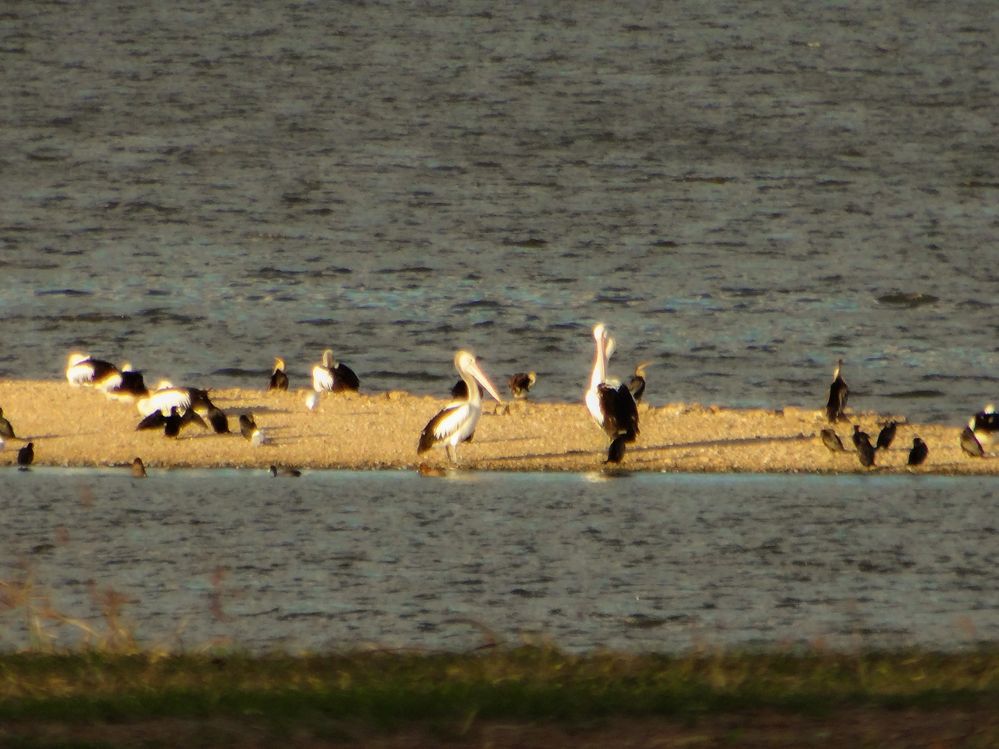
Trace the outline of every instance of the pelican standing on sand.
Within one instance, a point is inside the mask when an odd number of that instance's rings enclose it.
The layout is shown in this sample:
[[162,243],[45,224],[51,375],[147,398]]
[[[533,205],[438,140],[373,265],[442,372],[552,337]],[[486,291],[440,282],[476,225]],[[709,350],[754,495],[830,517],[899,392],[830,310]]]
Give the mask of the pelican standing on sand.
[[454,356],[454,364],[466,386],[466,396],[464,400],[456,400],[448,404],[430,420],[421,432],[417,453],[421,454],[436,446],[444,446],[449,459],[453,464],[457,464],[457,448],[459,444],[472,438],[482,411],[479,384],[499,403],[503,402],[496,389],[479,367],[473,354],[465,350],[459,350]]
[[73,353],[69,356],[66,371],[66,378],[70,385],[77,386],[94,386],[106,391],[118,387],[121,383],[120,371],[111,363],[103,360],[91,358],[88,354]]
[[620,462],[624,453],[624,444],[635,440],[639,432],[639,421],[637,405],[631,391],[623,384],[616,388],[606,383],[606,371],[610,338],[603,323],[597,323],[593,329],[595,348],[594,363],[589,387],[584,398],[588,410],[595,421],[612,440],[608,453],[608,462]]
[[348,367],[342,363],[335,362],[332,349],[326,349],[323,354],[321,364],[317,364],[312,370],[313,380],[313,388],[316,392],[329,391],[335,392],[354,391],[359,390],[359,380],[356,374]]

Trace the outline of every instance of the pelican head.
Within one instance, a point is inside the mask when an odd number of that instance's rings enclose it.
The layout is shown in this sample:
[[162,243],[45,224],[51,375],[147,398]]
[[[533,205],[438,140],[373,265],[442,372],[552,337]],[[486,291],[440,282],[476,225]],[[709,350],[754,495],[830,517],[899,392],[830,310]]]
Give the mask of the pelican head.
[[655,361],[650,360],[646,361],[643,361],[638,364],[635,369],[635,375],[643,378],[646,377],[646,368],[652,365]]
[[285,369],[285,361],[280,357],[274,357],[274,371],[283,370]]
[[335,362],[332,349],[328,349],[323,352],[322,358],[322,362],[323,366],[329,369],[333,369],[335,366]]
[[836,379],[840,377],[843,364],[843,360],[841,357],[837,362],[833,375],[834,379]]
[[83,353],[75,352],[69,355],[68,358],[67,368],[70,368],[88,359],[89,355]]
[[474,355],[468,350],[458,350],[455,355],[453,364],[468,386],[469,398],[477,397],[478,391],[474,386],[475,382],[480,383],[491,396],[498,402],[502,404],[503,400],[494,386],[479,366]]

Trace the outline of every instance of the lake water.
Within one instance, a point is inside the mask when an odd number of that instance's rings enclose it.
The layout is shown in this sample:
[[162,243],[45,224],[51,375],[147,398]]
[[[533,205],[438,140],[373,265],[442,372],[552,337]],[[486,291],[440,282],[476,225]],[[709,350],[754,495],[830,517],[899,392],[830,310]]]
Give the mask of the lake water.
[[[59,378],[68,352],[77,348],[186,385],[263,387],[274,355],[285,356],[296,388],[327,346],[360,374],[363,390],[443,394],[453,381],[453,350],[474,347],[494,380],[534,368],[539,400],[580,400],[590,367],[592,323],[605,320],[618,342],[611,373],[625,378],[637,362],[650,359],[648,401],[822,407],[835,360],[845,358],[852,406],[956,425],[997,396],[997,263],[996,18],[993,1],[862,3],[489,3],[96,2],[7,3],[0,19],[0,377]],[[465,648],[480,642],[472,618],[508,637],[551,638],[564,647],[679,648],[706,643],[921,643],[953,648],[997,636],[995,494],[989,478],[633,476],[610,482],[563,476],[473,474],[439,482],[404,474],[312,473],[295,482],[231,472],[160,474],[141,484],[104,472],[35,471],[2,476],[1,580],[26,574],[69,616],[93,615],[92,587],[121,591],[141,637],[197,648],[220,638],[254,649],[387,645]],[[17,612],[1,612],[9,643],[24,642]]]
[[[123,597],[122,618],[145,644],[194,650],[216,644],[261,651],[338,649],[365,646],[462,650],[482,645],[486,627],[503,643],[551,642],[570,650],[682,651],[697,647],[820,646],[843,649],[913,645],[953,650],[999,639],[999,492],[992,477],[675,475],[637,474],[626,476],[465,473],[450,479],[426,479],[412,472],[309,472],[300,478],[271,478],[265,471],[165,471],[137,481],[120,471],[37,469],[4,472],[4,520],[0,527],[0,581],[33,580],[36,611],[44,610],[43,593],[54,610],[106,633],[100,605],[109,589]],[[25,609],[0,610],[0,649],[26,645]],[[80,628],[47,620],[44,628],[65,644],[79,642]]]
[[3,9],[0,35],[0,377],[60,377],[68,351],[81,348],[114,361],[129,360],[149,376],[199,386],[262,385],[275,355],[283,355],[298,386],[327,346],[360,374],[364,389],[442,393],[454,379],[451,356],[460,345],[477,349],[495,380],[519,370],[538,370],[538,399],[577,399],[587,379],[593,322],[607,321],[618,343],[613,372],[624,378],[639,360],[651,359],[649,399],[744,405],[822,405],[834,361],[844,356],[854,406],[958,425],[997,394],[997,280],[996,18],[991,0],[960,3],[701,3],[671,3],[418,3],[171,3],[16,3]]

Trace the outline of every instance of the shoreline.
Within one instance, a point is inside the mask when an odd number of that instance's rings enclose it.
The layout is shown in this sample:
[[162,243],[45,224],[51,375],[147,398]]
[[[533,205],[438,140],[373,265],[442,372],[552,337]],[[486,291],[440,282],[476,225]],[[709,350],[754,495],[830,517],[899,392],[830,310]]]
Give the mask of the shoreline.
[[[579,402],[506,401],[506,408],[488,399],[473,440],[458,447],[459,470],[590,472],[594,471],[724,473],[906,473],[948,475],[986,475],[999,473],[999,460],[967,457],[958,446],[961,427],[932,424],[908,424],[904,416],[850,411],[849,420],[834,427],[848,450],[834,454],[821,444],[818,432],[828,425],[822,408],[741,409],[676,403],[654,406],[639,404],[641,433],[618,466],[604,466],[608,440],[586,411],[581,392]],[[34,442],[35,464],[48,466],[101,467],[129,465],[136,456],[152,468],[267,468],[272,465],[310,469],[415,470],[434,475],[450,468],[443,448],[417,456],[416,447],[422,428],[448,400],[400,392],[324,394],[315,413],[305,408],[306,389],[285,392],[232,388],[210,390],[212,401],[228,415],[232,434],[218,434],[191,424],[174,440],[157,430],[135,431],[141,416],[132,402],[111,400],[97,389],[72,387],[63,380],[0,380],[0,405],[20,439],[8,440],[0,455],[0,466],[15,466],[18,449],[29,440]],[[849,439],[853,422],[876,438],[880,422],[890,417],[900,422],[892,449],[878,452],[875,468],[862,467]],[[269,441],[256,447],[239,435],[238,414],[250,412]],[[922,467],[905,466],[909,449],[916,434],[929,444],[929,455]]]

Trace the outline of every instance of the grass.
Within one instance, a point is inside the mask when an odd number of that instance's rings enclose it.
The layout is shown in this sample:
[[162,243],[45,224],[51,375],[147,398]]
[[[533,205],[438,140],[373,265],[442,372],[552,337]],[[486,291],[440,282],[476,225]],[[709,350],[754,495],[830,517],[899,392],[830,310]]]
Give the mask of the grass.
[[571,720],[604,716],[695,716],[709,713],[764,709],[812,714],[856,705],[893,709],[922,709],[999,704],[999,648],[952,655],[915,651],[848,655],[829,653],[705,653],[682,656],[595,654],[576,656],[552,649],[522,648],[481,654],[415,654],[359,653],[309,656],[179,655],[118,654],[97,652],[62,654],[23,653],[0,656],[0,720],[109,721],[156,718],[196,718],[251,715],[257,719],[283,721],[320,714],[387,728],[412,720],[510,719],[515,720]]

